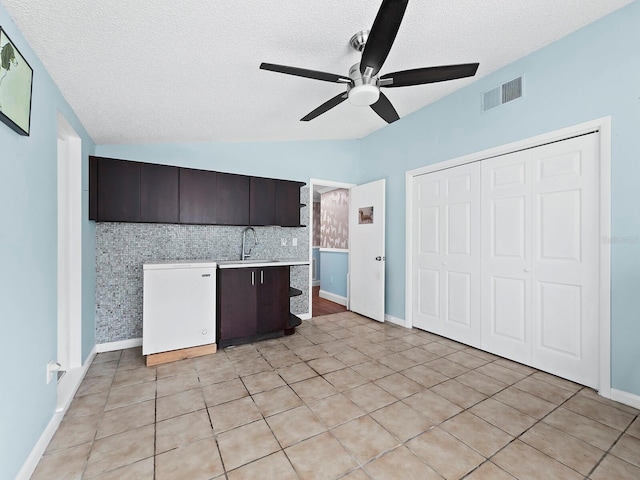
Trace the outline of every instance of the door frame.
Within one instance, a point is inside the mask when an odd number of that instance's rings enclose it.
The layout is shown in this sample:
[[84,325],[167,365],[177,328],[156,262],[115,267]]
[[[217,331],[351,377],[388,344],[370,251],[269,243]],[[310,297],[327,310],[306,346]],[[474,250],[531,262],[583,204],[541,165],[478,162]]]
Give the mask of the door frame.
[[[413,327],[413,277],[412,273],[413,229],[412,220],[414,180],[417,176],[461,165],[515,152],[519,150],[532,148],[552,142],[565,140],[572,137],[597,131],[600,136],[600,177],[599,181],[600,193],[600,215],[599,222],[601,239],[611,237],[611,115],[582,123],[532,137],[459,157],[411,170],[405,173],[406,187],[406,203],[405,276],[405,320],[407,327]],[[600,341],[599,346],[599,394],[606,398],[611,398],[611,319],[610,315],[611,253],[610,242],[600,241],[599,288],[600,301],[599,312],[600,323],[599,328]]]
[[[309,183],[309,250],[308,256],[309,260],[309,270],[308,274],[309,282],[309,290],[308,294],[309,302],[308,319],[312,318],[312,307],[313,277],[312,273],[313,251],[313,196],[315,187],[321,187],[342,188],[350,190],[350,189],[357,184],[342,182],[310,178]],[[347,278],[347,303],[346,308],[349,309],[349,283]],[[351,247],[349,244],[348,254]]]
[[57,384],[57,411],[62,411],[71,399],[77,379],[77,373],[82,368],[82,144],[81,139],[62,114],[58,111],[57,134],[57,162],[58,176],[57,180],[58,210],[58,303],[57,326],[57,360],[66,372]]

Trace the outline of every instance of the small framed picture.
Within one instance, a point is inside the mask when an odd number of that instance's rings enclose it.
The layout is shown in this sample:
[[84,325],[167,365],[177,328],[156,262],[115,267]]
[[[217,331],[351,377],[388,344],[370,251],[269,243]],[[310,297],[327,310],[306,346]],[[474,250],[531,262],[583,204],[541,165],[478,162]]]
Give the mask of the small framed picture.
[[373,206],[369,206],[371,207],[365,207],[359,208],[359,212],[358,221],[359,224],[372,224],[373,222]]
[[30,123],[33,71],[29,65],[0,26],[0,119],[7,125],[19,134],[27,136],[30,132]]

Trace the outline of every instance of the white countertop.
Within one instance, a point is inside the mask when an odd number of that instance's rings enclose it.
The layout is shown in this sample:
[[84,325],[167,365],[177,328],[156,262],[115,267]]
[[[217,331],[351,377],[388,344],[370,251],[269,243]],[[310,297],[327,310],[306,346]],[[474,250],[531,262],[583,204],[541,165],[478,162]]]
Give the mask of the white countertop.
[[189,268],[216,268],[217,265],[215,260],[160,260],[142,264],[144,270],[157,269]]
[[309,265],[309,260],[278,259],[260,259],[234,260],[201,260],[159,260],[143,264],[143,269],[160,269],[183,268],[198,268],[217,267],[222,269],[229,268],[240,268],[261,267],[282,266]]
[[305,265],[309,265],[309,260],[298,260],[284,259],[280,260],[272,259],[248,259],[246,260],[234,260],[216,261],[218,268],[222,269],[231,268],[241,268],[260,267],[283,266]]

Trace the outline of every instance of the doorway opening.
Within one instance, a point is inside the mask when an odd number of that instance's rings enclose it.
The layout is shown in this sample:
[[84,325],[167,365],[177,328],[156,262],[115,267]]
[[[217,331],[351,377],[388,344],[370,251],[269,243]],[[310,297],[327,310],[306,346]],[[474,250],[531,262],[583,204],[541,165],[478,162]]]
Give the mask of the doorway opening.
[[346,311],[349,307],[348,269],[349,261],[349,191],[353,184],[325,180],[311,179],[310,184],[311,207],[310,212],[310,253],[309,283],[310,313],[311,317]]
[[82,370],[81,345],[81,259],[82,245],[81,241],[82,181],[82,150],[81,139],[62,114],[58,111],[57,168],[58,232],[58,300],[57,323],[57,361],[60,365],[57,387],[57,400],[56,411],[63,411],[71,400]]

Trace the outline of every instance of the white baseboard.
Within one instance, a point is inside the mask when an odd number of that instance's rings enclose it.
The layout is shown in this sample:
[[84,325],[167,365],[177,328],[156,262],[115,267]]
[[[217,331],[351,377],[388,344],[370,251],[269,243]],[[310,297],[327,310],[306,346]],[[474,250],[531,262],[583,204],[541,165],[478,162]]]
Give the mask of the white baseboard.
[[320,286],[320,280],[315,280],[311,282],[313,287]]
[[66,378],[65,386],[59,389],[56,409],[51,419],[30,453],[18,474],[15,480],[29,480],[34,472],[41,458],[50,442],[57,430],[70,404],[96,354],[96,347],[94,347],[84,363],[81,367],[66,372],[61,381],[61,382]]
[[385,322],[389,322],[406,328],[411,328],[409,327],[408,327],[405,320],[386,314],[384,315]]
[[612,388],[610,391],[611,395],[610,399],[619,402],[637,409],[640,409],[640,395],[633,394],[625,391],[619,390]]
[[323,290],[319,290],[319,297],[322,298],[326,299],[344,306],[348,305],[347,304],[347,298],[342,296],[337,295]]
[[96,349],[97,353],[101,353],[131,348],[142,346],[142,338],[136,338],[127,340],[119,341],[104,343],[96,345]]

